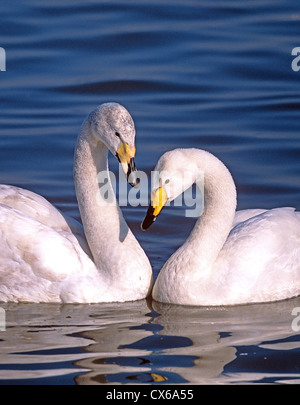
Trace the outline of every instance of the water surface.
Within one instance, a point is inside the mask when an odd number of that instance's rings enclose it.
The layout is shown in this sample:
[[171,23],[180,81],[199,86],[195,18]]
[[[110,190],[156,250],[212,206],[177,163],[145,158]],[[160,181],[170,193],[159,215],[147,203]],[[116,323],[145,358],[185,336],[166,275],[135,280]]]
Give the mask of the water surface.
[[[137,131],[136,167],[149,173],[162,153],[176,147],[199,147],[214,153],[229,167],[236,182],[238,193],[238,208],[293,206],[300,210],[300,166],[299,107],[300,73],[292,70],[292,49],[299,45],[300,6],[297,1],[270,0],[226,1],[114,1],[53,1],[49,4],[38,0],[21,0],[16,10],[13,2],[2,1],[0,5],[0,46],[6,50],[6,72],[0,72],[1,125],[0,130],[0,182],[21,186],[41,194],[66,213],[79,219],[72,177],[73,150],[80,125],[89,111],[102,102],[116,101],[125,105],[134,117]],[[0,383],[62,384],[211,383],[297,383],[299,374],[300,336],[292,327],[292,309],[300,305],[298,298],[280,303],[224,308],[186,308],[146,302],[102,305],[4,305],[7,322],[6,331],[0,331]],[[139,226],[147,208],[123,207],[124,215],[150,259],[155,277],[165,261],[184,240],[195,221],[184,216],[184,209],[168,207],[148,233],[141,233]],[[110,160],[113,171],[118,169],[113,156]]]

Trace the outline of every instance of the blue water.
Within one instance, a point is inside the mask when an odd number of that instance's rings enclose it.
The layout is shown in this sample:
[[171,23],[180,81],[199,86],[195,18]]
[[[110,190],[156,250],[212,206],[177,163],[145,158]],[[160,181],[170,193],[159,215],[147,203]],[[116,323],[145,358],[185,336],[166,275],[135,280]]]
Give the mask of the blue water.
[[[6,72],[0,72],[1,123],[0,128],[0,182],[21,186],[41,194],[66,213],[79,219],[72,177],[73,150],[80,125],[89,111],[102,102],[116,101],[127,107],[134,119],[137,131],[136,167],[149,173],[162,153],[176,147],[196,147],[208,150],[218,156],[232,172],[238,191],[238,208],[293,206],[300,210],[300,137],[299,133],[300,73],[292,69],[292,49],[300,45],[300,3],[294,0],[200,1],[146,1],[63,1],[20,0],[16,9],[14,2],[2,1],[0,5],[0,46],[6,50]],[[122,305],[82,306],[5,305],[7,331],[0,331],[0,383],[60,384],[111,383],[252,383],[299,382],[300,335],[292,329],[291,311],[300,304],[299,299],[280,303],[219,309],[170,307],[146,302]],[[186,218],[181,208],[167,207],[153,228],[146,233],[140,231],[139,225],[145,213],[146,207],[123,207],[125,217],[150,258],[155,276],[167,258],[184,241],[194,222],[193,218]],[[117,166],[112,156],[111,165],[115,170]]]

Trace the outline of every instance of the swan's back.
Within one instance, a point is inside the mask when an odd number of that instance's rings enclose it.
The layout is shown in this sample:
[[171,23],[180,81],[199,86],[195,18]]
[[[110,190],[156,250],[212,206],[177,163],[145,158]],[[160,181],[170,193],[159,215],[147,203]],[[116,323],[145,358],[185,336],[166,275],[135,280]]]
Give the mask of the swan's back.
[[[55,229],[25,215],[16,209],[0,204],[0,301],[58,302],[63,301],[69,301],[67,297],[68,291],[63,291],[70,283],[72,279],[76,279],[89,271],[91,275],[97,278],[97,272],[93,263],[83,251],[74,235],[70,232]],[[84,287],[78,279],[78,290]]]
[[213,269],[213,274],[221,285],[225,295],[228,295],[228,301],[245,302],[258,302],[278,300],[292,297],[300,293],[300,213],[291,208],[278,208],[276,209],[268,210],[247,219],[243,222],[239,222],[231,231],[225,244],[218,257]]
[[13,186],[7,185],[0,185],[0,203],[21,211],[29,217],[35,219],[48,226],[64,230],[68,230],[67,224],[64,218],[57,209],[53,206],[43,197],[28,190]]
[[84,233],[82,225],[74,219],[63,214],[48,201],[43,197],[31,191],[10,185],[4,185],[0,184],[0,203],[2,207],[6,206],[21,212],[26,217],[33,219],[50,228],[52,228],[60,232],[69,232],[75,235],[83,250],[91,257],[91,255]]
[[[0,301],[59,302],[76,300],[80,302],[92,300],[91,296],[98,293],[93,286],[97,284],[98,273],[89,255],[89,251],[81,225],[71,218],[64,216],[44,198],[30,191],[11,186],[0,185]],[[88,291],[90,296],[82,297],[82,291]],[[78,287],[74,283],[78,278]]]

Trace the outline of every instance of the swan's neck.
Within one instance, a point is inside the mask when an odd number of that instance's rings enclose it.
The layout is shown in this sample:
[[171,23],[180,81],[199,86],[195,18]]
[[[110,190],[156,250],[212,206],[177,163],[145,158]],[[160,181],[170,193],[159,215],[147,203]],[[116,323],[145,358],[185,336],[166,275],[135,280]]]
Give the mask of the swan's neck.
[[236,207],[236,191],[234,182],[227,168],[219,160],[209,153],[206,152],[201,155],[197,169],[200,175],[196,180],[196,183],[204,181],[204,188],[202,183],[200,188],[204,190],[204,209],[202,215],[197,221],[192,232],[184,244],[175,254],[177,261],[183,264],[181,270],[189,272],[189,268],[196,277],[210,272],[226,240],[231,229]]
[[109,179],[108,170],[108,152],[107,148],[93,133],[88,119],[83,125],[79,135],[75,152],[74,171],[74,179],[77,198],[81,217],[87,240],[96,266],[102,270],[108,272],[113,272],[112,263],[119,263],[121,246],[129,231],[128,227],[116,202],[115,198],[111,201],[107,201],[107,196],[115,196],[110,180],[106,183],[106,194],[100,193],[99,182],[100,176]]

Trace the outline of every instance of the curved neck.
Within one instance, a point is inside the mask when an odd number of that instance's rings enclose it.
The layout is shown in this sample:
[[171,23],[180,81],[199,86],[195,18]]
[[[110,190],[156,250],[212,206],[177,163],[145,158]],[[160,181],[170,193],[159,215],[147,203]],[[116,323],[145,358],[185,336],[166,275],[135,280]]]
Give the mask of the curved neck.
[[177,261],[179,256],[182,263],[190,263],[186,266],[182,265],[182,272],[185,267],[193,269],[193,273],[195,273],[195,268],[199,269],[197,274],[210,272],[227,238],[232,226],[236,208],[236,190],[234,182],[230,173],[223,163],[207,152],[199,151],[199,155],[197,159],[196,168],[199,174],[195,182],[197,183],[201,182],[200,189],[204,190],[204,207],[202,215],[198,219],[190,235],[178,251],[174,253]]
[[[81,217],[87,241],[97,267],[104,271],[111,272],[111,263],[113,262],[118,250],[118,245],[126,239],[129,229],[117,204],[113,188],[109,178],[108,165],[108,151],[105,145],[94,136],[90,123],[88,118],[83,124],[79,135],[76,147],[74,165],[74,176],[75,188]],[[106,195],[102,195],[99,188],[100,176],[107,179],[106,188]],[[114,198],[107,199],[107,195]]]

